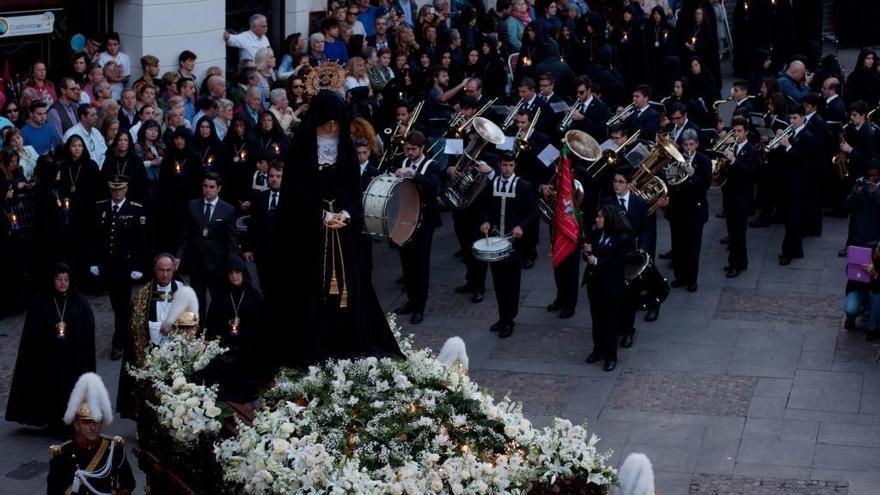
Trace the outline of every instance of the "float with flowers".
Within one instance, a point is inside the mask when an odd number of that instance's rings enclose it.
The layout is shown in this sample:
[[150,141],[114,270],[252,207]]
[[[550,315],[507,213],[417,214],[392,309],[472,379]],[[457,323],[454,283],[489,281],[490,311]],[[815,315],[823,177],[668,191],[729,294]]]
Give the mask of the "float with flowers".
[[589,434],[586,427],[556,417],[548,427],[536,428],[523,415],[521,405],[506,397],[497,401],[468,377],[463,367],[442,364],[429,349],[413,349],[411,338],[402,338],[392,317],[389,321],[407,359],[375,358],[330,361],[303,371],[283,369],[262,395],[256,410],[218,402],[216,386],[198,382],[199,371],[225,351],[216,343],[197,336],[177,335],[150,350],[142,368],[128,370],[139,381],[144,401],[140,409],[138,457],[154,492],[187,493],[434,494],[539,494],[547,493],[604,494],[617,482],[614,470],[605,464],[611,452],[599,452],[597,436]]

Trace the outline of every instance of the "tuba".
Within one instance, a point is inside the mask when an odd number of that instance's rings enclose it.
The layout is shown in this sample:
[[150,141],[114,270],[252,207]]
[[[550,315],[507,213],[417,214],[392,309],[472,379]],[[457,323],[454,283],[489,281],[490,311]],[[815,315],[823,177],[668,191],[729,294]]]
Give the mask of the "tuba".
[[[839,179],[846,179],[849,175],[849,155],[841,150],[839,150],[832,159],[832,164]],[[853,122],[849,122],[841,128],[840,143],[844,143],[846,140],[846,132]]]
[[666,184],[658,176],[654,176],[643,183],[634,188],[633,193],[643,199],[648,204],[648,216],[654,214],[659,205],[658,201],[668,195],[668,189]]
[[477,197],[487,183],[487,175],[479,171],[480,166],[486,163],[479,160],[479,155],[487,144],[502,144],[505,140],[505,135],[497,125],[483,117],[474,117],[472,121],[477,137],[464,151],[455,166],[455,178],[446,191],[445,198],[450,205],[455,208],[464,208],[470,205]]
[[686,167],[687,169],[687,162],[672,142],[664,141],[659,141],[654,147],[652,151],[638,167],[632,179],[641,190],[642,183],[646,184],[650,181],[652,177],[656,177],[661,171],[664,172],[665,178],[664,182],[669,186],[675,186],[684,182],[687,178]]
[[607,149],[603,151],[601,157],[588,167],[587,172],[594,177],[599,177],[609,166],[612,171],[620,162],[620,157],[622,153],[638,140],[641,131],[636,129],[636,132],[631,136],[624,143],[613,150]]
[[[566,133],[562,141],[564,145],[576,156],[582,160],[587,161],[595,161],[601,158],[599,143],[586,132],[575,130],[571,130]],[[554,215],[556,203],[556,182],[558,179],[558,173],[554,170],[554,174],[550,181],[554,185],[553,192],[546,197],[540,194],[537,202],[538,208],[544,220],[551,224]],[[573,183],[575,198],[575,205],[579,207],[583,200],[585,192],[582,183],[578,180],[574,178]],[[561,162],[561,156],[556,162],[557,170]]]
[[725,153],[735,145],[735,140],[733,140],[733,131],[731,130],[721,135],[709,151],[710,154],[717,157],[711,160],[712,168],[711,188],[721,188],[726,184],[728,177],[728,170],[730,163]]

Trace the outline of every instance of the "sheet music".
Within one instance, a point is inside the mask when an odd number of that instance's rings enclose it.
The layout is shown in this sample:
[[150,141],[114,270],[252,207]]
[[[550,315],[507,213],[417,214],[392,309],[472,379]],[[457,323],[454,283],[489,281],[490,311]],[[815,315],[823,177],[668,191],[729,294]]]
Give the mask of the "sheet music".
[[513,149],[515,138],[512,136],[505,136],[505,140],[503,143],[496,145],[496,149],[500,151],[512,151]]
[[568,112],[571,108],[564,100],[559,102],[551,103],[550,106],[554,113]]
[[538,159],[547,167],[553,164],[560,155],[560,151],[556,147],[549,143],[541,152],[538,156]]
[[450,155],[459,155],[463,154],[463,139],[446,139],[445,144],[444,153]]

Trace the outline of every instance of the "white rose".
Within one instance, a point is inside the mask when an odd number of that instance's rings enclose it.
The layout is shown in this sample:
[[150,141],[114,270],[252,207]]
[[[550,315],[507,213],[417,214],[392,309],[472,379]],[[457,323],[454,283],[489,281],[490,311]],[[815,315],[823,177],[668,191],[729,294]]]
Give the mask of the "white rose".
[[188,407],[193,408],[199,405],[199,400],[196,398],[191,397],[186,400],[185,403]]
[[182,419],[178,417],[173,417],[171,423],[172,421],[172,425],[175,429],[179,429],[183,424],[183,423]]
[[441,479],[436,476],[432,479],[430,487],[434,492],[439,492],[441,491],[443,487],[443,483]]
[[186,378],[181,375],[178,375],[174,380],[172,386],[175,387],[180,387],[184,386],[187,382],[186,383]]

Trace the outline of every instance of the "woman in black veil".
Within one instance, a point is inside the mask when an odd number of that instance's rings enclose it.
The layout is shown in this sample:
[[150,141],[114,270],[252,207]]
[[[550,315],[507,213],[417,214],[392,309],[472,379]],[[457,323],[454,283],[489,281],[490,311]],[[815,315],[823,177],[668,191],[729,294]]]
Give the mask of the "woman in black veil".
[[279,286],[266,289],[267,306],[275,310],[274,320],[278,329],[291,329],[292,346],[282,346],[296,351],[299,356],[279,356],[281,365],[319,363],[330,358],[352,358],[366,356],[401,356],[400,350],[386,320],[370,279],[364,276],[360,266],[358,237],[362,234],[362,214],[359,169],[353,144],[350,137],[350,119],[345,103],[337,92],[322,90],[312,98],[309,110],[294,139],[287,159],[279,206],[279,241],[287,255],[281,260]]

